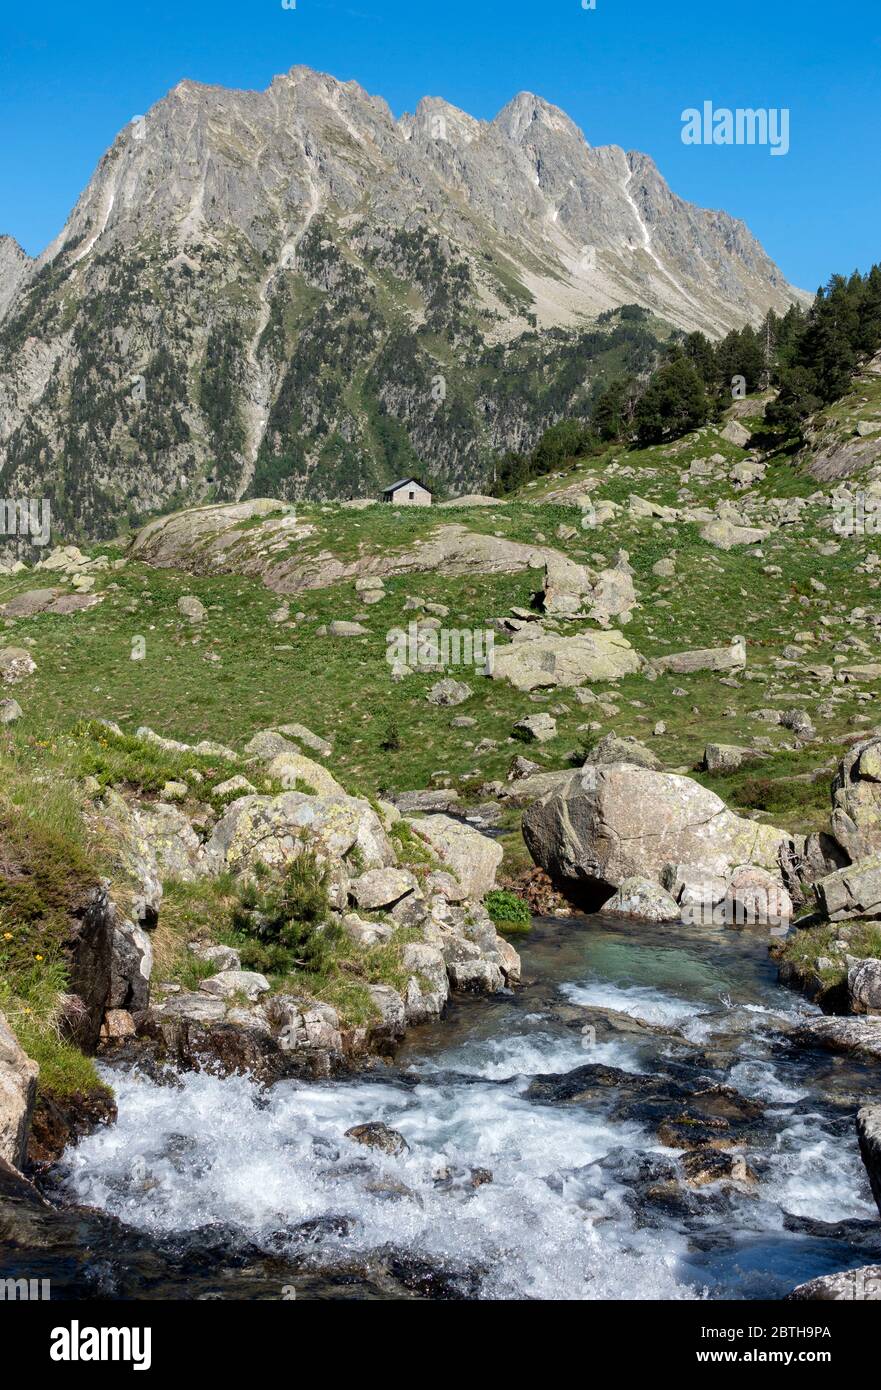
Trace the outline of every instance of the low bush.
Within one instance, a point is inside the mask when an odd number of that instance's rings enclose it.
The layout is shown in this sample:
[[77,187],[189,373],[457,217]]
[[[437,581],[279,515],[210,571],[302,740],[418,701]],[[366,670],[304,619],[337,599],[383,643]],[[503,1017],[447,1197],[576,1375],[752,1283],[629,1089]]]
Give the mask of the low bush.
[[484,897],[484,905],[494,923],[503,930],[527,930],[531,924],[531,914],[528,904],[516,894],[507,890],[492,890]]

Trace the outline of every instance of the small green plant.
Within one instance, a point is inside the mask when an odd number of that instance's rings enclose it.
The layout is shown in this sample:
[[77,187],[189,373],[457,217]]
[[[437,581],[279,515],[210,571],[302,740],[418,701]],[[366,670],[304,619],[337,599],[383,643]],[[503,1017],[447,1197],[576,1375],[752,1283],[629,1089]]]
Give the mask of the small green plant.
[[380,745],[381,749],[385,751],[399,751],[402,745],[400,733],[397,723],[393,722],[389,722],[386,726]]
[[733,805],[772,813],[781,813],[815,807],[825,809],[829,799],[828,785],[825,781],[774,780],[768,777],[752,775],[744,778],[733,790],[730,798]]
[[246,970],[256,971],[268,975],[288,976],[297,966],[296,952],[277,942],[269,942],[248,938],[238,948],[242,966]]
[[212,962],[188,953],[178,971],[177,979],[184,989],[191,991],[197,990],[202,981],[217,973],[218,967]]
[[403,819],[392,824],[388,832],[390,837],[396,842],[403,862],[413,865],[421,865],[430,866],[434,865],[434,858],[426,844],[408,823]]
[[494,923],[503,930],[512,931],[528,930],[531,924],[531,914],[528,904],[516,894],[507,890],[491,890],[484,898],[484,905]]
[[286,957],[277,954],[273,957],[282,968],[295,968],[318,971],[324,968],[341,934],[341,928],[329,925],[328,869],[319,863],[313,852],[304,849],[279,875],[271,878],[265,869],[244,882],[239,888],[232,914],[233,929],[267,947],[281,947]]

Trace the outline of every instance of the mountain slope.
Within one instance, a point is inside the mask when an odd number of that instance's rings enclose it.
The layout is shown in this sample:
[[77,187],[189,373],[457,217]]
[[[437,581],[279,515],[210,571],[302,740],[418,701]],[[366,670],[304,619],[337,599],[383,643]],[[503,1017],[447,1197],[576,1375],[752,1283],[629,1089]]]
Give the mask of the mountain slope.
[[[330,496],[372,490],[392,473],[420,469],[450,490],[480,485],[498,451],[527,446],[560,415],[582,412],[613,370],[647,371],[665,323],[716,335],[799,298],[741,223],[676,199],[647,157],[612,147],[592,149],[564,112],[523,92],[490,122],[479,122],[434,97],[397,122],[383,99],[305,68],[295,68],[258,94],[184,83],[125,129],[102,159],[58,239],[32,264],[7,238],[0,242],[0,479],[5,495],[51,495],[62,527],[104,535],[125,515],[138,516],[187,501],[260,494]],[[636,301],[654,315],[596,324],[596,315]]]

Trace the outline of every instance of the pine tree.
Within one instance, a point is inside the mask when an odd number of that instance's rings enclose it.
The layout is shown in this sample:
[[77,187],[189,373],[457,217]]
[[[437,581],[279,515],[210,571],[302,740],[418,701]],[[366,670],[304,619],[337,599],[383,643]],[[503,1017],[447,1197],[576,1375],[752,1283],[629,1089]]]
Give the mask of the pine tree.
[[695,366],[684,355],[666,363],[655,372],[636,408],[635,414],[638,442],[643,446],[662,442],[667,439],[674,439],[706,423],[710,413],[710,408],[703,382]]

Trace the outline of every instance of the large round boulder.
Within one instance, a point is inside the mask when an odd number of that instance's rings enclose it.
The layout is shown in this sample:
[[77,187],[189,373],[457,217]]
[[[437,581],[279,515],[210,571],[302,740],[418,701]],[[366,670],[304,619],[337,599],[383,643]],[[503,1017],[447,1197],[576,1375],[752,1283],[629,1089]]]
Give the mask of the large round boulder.
[[631,764],[585,765],[562,785],[525,810],[522,833],[533,858],[555,881],[578,885],[599,903],[634,876],[663,884],[673,865],[682,877],[693,883],[728,881],[737,866],[756,865],[781,878],[779,855],[790,839],[786,832],[734,815],[717,795],[686,776],[658,772]]
[[367,801],[348,796],[312,797],[293,791],[274,796],[247,796],[235,801],[215,827],[205,851],[205,867],[215,872],[231,869],[235,872],[249,871],[259,862],[268,867],[281,867],[298,857],[304,848],[313,851],[321,861],[339,862],[355,851],[360,869],[378,868],[394,864],[397,858],[379,817]]

